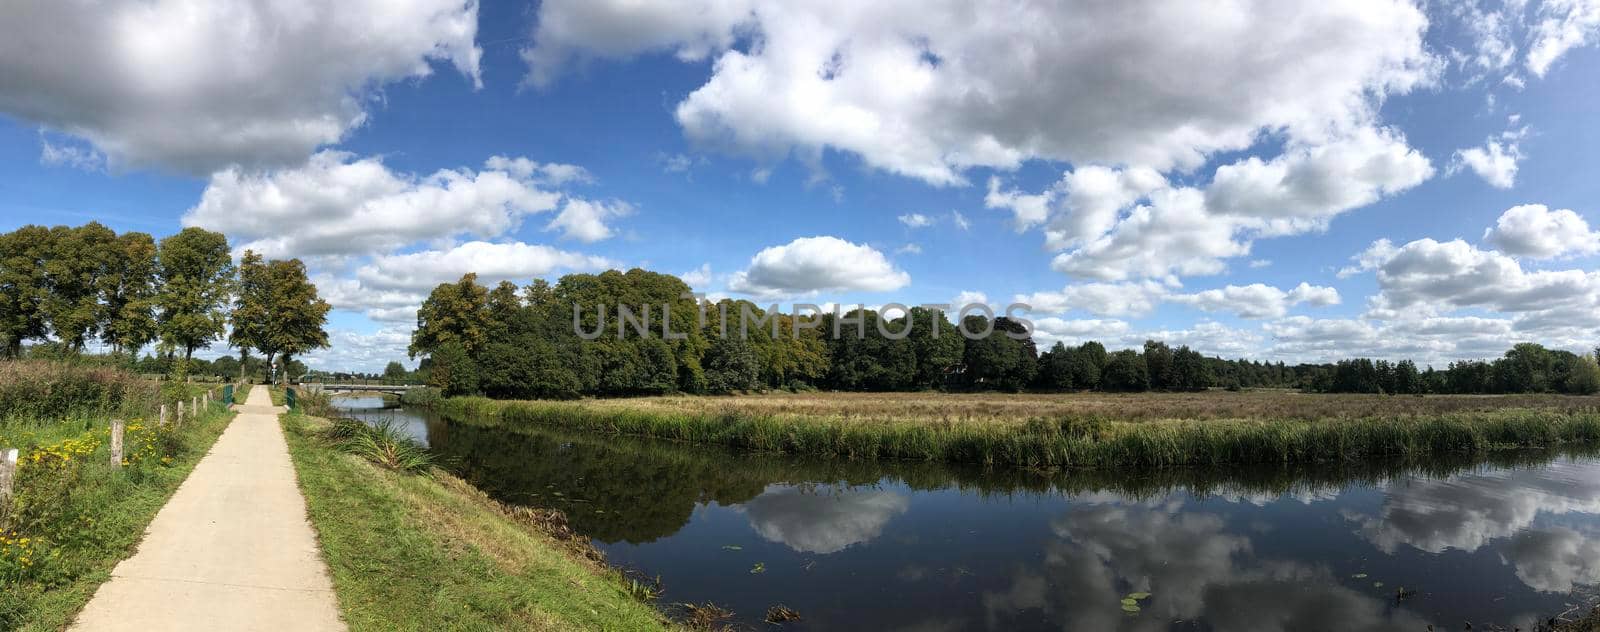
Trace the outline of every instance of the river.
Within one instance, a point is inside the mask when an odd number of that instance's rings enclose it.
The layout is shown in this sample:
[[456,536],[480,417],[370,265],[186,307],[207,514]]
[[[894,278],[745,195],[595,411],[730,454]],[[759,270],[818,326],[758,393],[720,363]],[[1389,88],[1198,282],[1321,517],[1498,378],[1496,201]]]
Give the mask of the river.
[[1592,455],[1521,453],[1483,461],[1413,465],[1394,463],[1227,471],[1034,473],[899,462],[875,463],[749,455],[665,442],[534,430],[516,433],[439,419],[419,410],[383,409],[376,398],[338,399],[353,417],[401,423],[453,471],[502,501],[563,508],[575,530],[592,538],[612,564],[662,579],[665,604],[714,602],[735,612],[737,623],[758,629],[769,606],[782,604],[804,617],[792,630],[1422,630],[1530,626],[1537,620],[1589,601],[1600,578],[1600,459]]

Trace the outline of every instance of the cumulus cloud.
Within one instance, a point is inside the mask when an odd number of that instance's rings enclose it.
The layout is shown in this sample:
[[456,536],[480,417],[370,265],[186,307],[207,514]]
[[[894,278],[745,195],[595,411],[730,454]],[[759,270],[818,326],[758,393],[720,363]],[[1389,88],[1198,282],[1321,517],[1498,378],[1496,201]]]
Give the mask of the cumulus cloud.
[[941,184],[964,182],[961,170],[976,166],[1010,168],[1034,158],[1084,163],[1147,165],[1160,170],[1196,167],[1215,152],[1249,147],[1262,130],[1285,129],[1298,136],[1314,137],[1369,114],[1373,95],[1405,92],[1432,79],[1437,63],[1421,46],[1428,19],[1410,2],[1366,4],[1256,2],[1237,11],[1219,13],[1181,2],[1134,6],[1081,3],[1022,5],[1000,18],[966,2],[882,2],[846,6],[710,0],[664,10],[635,2],[544,4],[528,56],[534,82],[547,81],[554,63],[576,56],[623,57],[651,50],[670,51],[689,61],[715,56],[711,77],[678,105],[676,117],[691,139],[758,154],[815,156],[829,148],[857,154],[870,166]]
[[745,270],[735,273],[728,286],[731,291],[757,296],[770,297],[801,295],[824,291],[846,292],[851,291],[879,292],[899,289],[911,283],[909,274],[894,267],[882,253],[873,248],[830,236],[797,238],[788,244],[765,248],[754,256]]
[[1243,286],[1231,285],[1190,294],[1171,295],[1167,300],[1178,303],[1190,305],[1208,312],[1228,311],[1247,319],[1275,318],[1284,316],[1291,306],[1303,303],[1319,306],[1337,305],[1340,300],[1337,290],[1330,287],[1314,286],[1303,282],[1288,292],[1259,282]]
[[472,241],[446,249],[376,256],[357,269],[352,277],[335,277],[323,274],[314,279],[321,293],[335,309],[360,312],[375,320],[395,322],[414,322],[416,310],[428,293],[438,284],[455,281],[468,272],[478,273],[480,283],[492,285],[504,279],[521,285],[558,271],[589,271],[620,267],[617,262],[601,257],[560,250],[548,246],[518,242],[500,243]]
[[895,254],[922,254],[922,248],[917,243],[908,243],[903,245],[895,250]]
[[378,373],[391,361],[406,361],[408,357],[407,349],[410,343],[411,327],[390,326],[368,333],[336,328],[329,331],[329,346],[309,352],[299,357],[308,367],[324,370],[351,370]]
[[329,3],[211,2],[200,0],[158,0],[134,3],[24,1],[9,4],[0,18],[0,112],[88,140],[115,166],[155,166],[203,174],[229,165],[278,166],[299,162],[322,145],[334,143],[365,122],[375,92],[388,82],[431,75],[434,63],[448,63],[477,84],[481,51],[476,45],[477,2],[459,0],[356,0]]
[[1076,309],[1102,316],[1141,316],[1149,313],[1168,295],[1169,289],[1155,282],[1146,281],[1137,283],[1086,283],[1069,285],[1058,291],[1047,291],[1016,295],[1015,302],[1031,305],[1036,312],[1056,314]]
[[1569,50],[1591,44],[1600,33],[1600,0],[1543,0],[1538,7],[1536,20],[1533,25],[1533,41],[1526,58],[1526,68],[1536,76],[1543,77],[1554,63]]
[[1576,213],[1569,209],[1551,210],[1543,204],[1528,204],[1510,208],[1498,218],[1495,226],[1485,231],[1484,242],[1511,256],[1535,259],[1548,259],[1563,256],[1594,253],[1600,249],[1600,233],[1591,230],[1587,222]]
[[1034,337],[1041,351],[1058,341],[1070,346],[1093,340],[1104,342],[1110,340],[1119,340],[1129,332],[1131,326],[1124,321],[1112,319],[1064,319],[1056,317],[1033,319],[1034,329]]
[[614,233],[607,222],[612,219],[628,216],[635,211],[629,203],[616,200],[603,202],[580,199],[568,199],[564,204],[560,213],[546,227],[546,231],[559,230],[563,232],[564,237],[590,243],[610,238]]
[[455,280],[469,272],[477,273],[481,281],[513,280],[524,283],[557,270],[598,270],[617,267],[617,263],[605,258],[560,250],[546,246],[519,242],[499,243],[473,241],[445,250],[430,250],[412,253],[378,256],[358,269],[355,277],[368,287],[384,289],[430,290],[438,284]]
[[685,273],[678,276],[689,286],[694,289],[703,291],[711,282],[713,278],[711,268],[709,263],[703,263],[700,267]]
[[1425,237],[1396,248],[1386,241],[1376,242],[1357,258],[1376,270],[1380,291],[1373,301],[1374,309],[1380,315],[1403,311],[1439,312],[1472,307],[1502,312],[1535,312],[1571,306],[1596,307],[1600,289],[1600,273],[1581,270],[1525,270],[1512,258],[1499,252],[1482,250],[1460,239],[1444,242]]
[[930,226],[934,223],[933,219],[926,215],[918,213],[911,213],[898,216],[898,221],[909,228],[920,228]]
[[[341,256],[385,253],[421,241],[437,242],[460,236],[491,238],[513,231],[524,217],[557,209],[564,195],[542,186],[583,180],[582,169],[566,165],[543,165],[520,158],[492,157],[483,170],[445,169],[426,176],[393,172],[376,157],[359,158],[347,152],[321,151],[299,167],[263,172],[231,168],[213,174],[198,204],[186,213],[182,223],[225,232],[245,247],[271,257]],[[611,235],[603,220],[624,215],[627,205],[615,202],[598,203],[568,197],[561,214],[551,225],[584,242]]]

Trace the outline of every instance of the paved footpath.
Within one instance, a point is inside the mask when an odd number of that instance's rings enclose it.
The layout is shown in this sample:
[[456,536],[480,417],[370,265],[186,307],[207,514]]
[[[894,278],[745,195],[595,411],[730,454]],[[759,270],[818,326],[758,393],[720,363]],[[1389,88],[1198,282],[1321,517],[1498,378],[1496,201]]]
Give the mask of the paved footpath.
[[115,630],[240,630],[303,631],[344,630],[329,577],[312,530],[278,418],[281,408],[273,407],[266,387],[254,386],[235,419],[151,523],[135,555],[120,563],[81,613],[71,629],[93,632]]

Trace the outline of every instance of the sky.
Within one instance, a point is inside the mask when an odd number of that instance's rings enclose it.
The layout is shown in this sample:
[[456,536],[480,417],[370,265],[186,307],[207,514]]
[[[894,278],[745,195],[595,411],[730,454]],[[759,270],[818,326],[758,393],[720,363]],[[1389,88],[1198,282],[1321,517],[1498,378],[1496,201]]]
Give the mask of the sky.
[[1300,363],[1360,355],[1434,363],[1495,356],[1519,340],[1584,352],[1600,343],[1600,233],[1589,223],[1600,195],[1600,0],[1295,2],[1286,0],[972,3],[956,0],[842,2],[757,0],[481,2],[454,0],[149,0],[142,2],[24,0],[0,6],[0,228],[91,222],[163,236],[193,225],[226,233],[235,251],[303,259],[330,304],[330,346],[304,358],[312,368],[375,371],[404,356],[418,305],[432,287],[474,271],[487,283],[637,267],[679,275],[699,292],[771,304],[1026,303],[1040,342],[1100,340],[1115,348],[1157,338],[1214,355]]

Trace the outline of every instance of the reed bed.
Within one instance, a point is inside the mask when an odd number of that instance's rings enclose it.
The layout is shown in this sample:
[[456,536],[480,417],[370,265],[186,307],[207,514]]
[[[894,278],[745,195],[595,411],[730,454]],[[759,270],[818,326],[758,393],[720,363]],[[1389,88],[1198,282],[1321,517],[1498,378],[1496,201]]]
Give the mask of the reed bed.
[[[526,424],[729,446],[744,450],[858,459],[907,459],[1042,468],[1151,468],[1309,462],[1474,453],[1507,448],[1551,447],[1600,444],[1600,412],[1593,407],[1552,405],[1509,408],[1467,408],[1437,413],[1392,412],[1361,417],[1335,416],[1320,418],[1222,417],[1177,419],[1134,416],[1131,420],[1077,412],[1019,418],[989,418],[945,415],[914,418],[903,415],[765,413],[737,399],[698,398],[707,404],[674,406],[622,400],[572,403],[454,398],[439,402],[434,408],[455,419],[492,418],[509,427]],[[1585,398],[1547,398],[1539,401],[1574,404]],[[1502,405],[1520,400],[1500,399]]]

